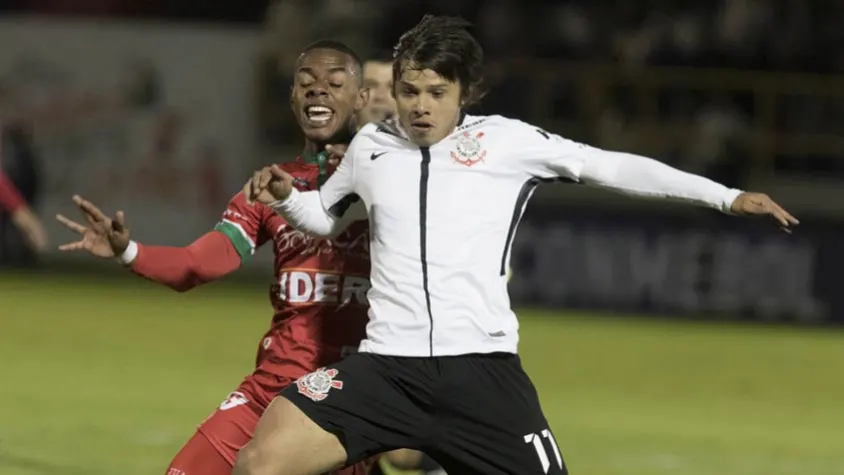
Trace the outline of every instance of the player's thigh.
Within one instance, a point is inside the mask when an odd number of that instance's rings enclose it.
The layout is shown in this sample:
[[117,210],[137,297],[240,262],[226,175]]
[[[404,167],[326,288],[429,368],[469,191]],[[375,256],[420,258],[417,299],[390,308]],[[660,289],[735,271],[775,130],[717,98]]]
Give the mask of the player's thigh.
[[231,475],[232,465],[203,434],[196,432],[180,450],[171,462],[164,475]]
[[239,451],[232,475],[316,475],[342,467],[346,458],[345,451],[337,438],[317,425],[297,407],[283,397],[276,397],[263,414],[256,427],[252,440]]
[[405,447],[417,448],[428,435],[431,427],[430,405],[432,396],[431,364],[424,359],[398,358],[367,354],[354,354],[338,363],[305,376],[283,391],[282,395],[294,404],[321,428],[335,435],[345,448],[348,464],[353,464],[390,450]]
[[450,390],[444,391],[440,416],[441,427],[435,445],[428,453],[438,461],[448,473],[496,475],[562,475],[567,473],[563,458],[541,408],[536,390],[521,366],[519,358],[514,355],[497,354],[493,355],[473,355],[450,359],[443,367],[443,376]]

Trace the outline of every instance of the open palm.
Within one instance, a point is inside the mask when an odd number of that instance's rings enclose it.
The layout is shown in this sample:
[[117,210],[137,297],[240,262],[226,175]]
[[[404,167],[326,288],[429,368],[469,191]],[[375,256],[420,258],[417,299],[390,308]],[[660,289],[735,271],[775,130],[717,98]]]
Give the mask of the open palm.
[[62,215],[56,215],[57,220],[71,230],[76,232],[81,236],[79,240],[59,246],[60,251],[86,251],[95,256],[103,258],[110,258],[122,254],[128,246],[129,240],[129,232],[124,225],[124,216],[122,211],[118,211],[114,219],[108,218],[94,205],[78,196],[74,196],[73,201],[79,208],[85,220],[87,225],[73,221]]

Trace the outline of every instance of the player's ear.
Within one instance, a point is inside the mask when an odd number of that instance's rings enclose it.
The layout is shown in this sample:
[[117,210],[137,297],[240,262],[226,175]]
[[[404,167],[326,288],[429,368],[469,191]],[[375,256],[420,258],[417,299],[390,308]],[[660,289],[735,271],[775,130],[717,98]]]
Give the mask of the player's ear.
[[370,88],[361,88],[358,95],[356,99],[355,107],[355,111],[359,111],[366,107],[368,103],[370,96]]

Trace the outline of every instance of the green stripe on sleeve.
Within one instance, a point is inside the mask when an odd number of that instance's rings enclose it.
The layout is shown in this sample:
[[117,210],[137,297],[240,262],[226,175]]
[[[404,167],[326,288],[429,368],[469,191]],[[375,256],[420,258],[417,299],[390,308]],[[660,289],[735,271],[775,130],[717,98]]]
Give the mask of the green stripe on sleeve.
[[245,235],[245,231],[239,226],[234,223],[227,221],[222,221],[215,226],[214,230],[218,231],[227,236],[235,248],[242,261],[254,253],[254,246],[249,238]]

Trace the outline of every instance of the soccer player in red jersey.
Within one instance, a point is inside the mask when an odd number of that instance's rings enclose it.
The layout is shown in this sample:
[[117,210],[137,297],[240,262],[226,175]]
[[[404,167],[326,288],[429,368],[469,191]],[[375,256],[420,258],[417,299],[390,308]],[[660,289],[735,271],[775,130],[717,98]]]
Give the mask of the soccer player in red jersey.
[[[310,372],[341,359],[344,352],[356,350],[365,333],[369,271],[368,225],[365,212],[332,240],[315,240],[289,227],[282,218],[266,205],[248,203],[240,192],[230,202],[216,228],[185,247],[148,246],[131,241],[121,211],[112,219],[79,196],[73,198],[87,220],[88,227],[58,215],[59,221],[83,236],[79,241],[61,246],[64,251],[86,250],[97,257],[118,258],[136,274],[182,292],[234,272],[255,249],[269,242],[275,253],[275,281],[269,292],[274,311],[271,327],[260,341],[255,369],[201,426],[169,465],[166,475],[230,475],[238,450],[249,440],[260,416],[279,391]],[[354,116],[366,103],[366,90],[362,88],[362,67],[360,59],[349,47],[334,41],[321,41],[308,46],[297,62],[290,104],[306,139],[302,155],[294,162],[280,165],[294,176],[299,189],[317,189],[336,165],[326,150],[329,144],[347,144],[354,132]],[[371,464],[366,462],[341,470],[344,475],[364,475]],[[300,384],[300,391],[319,399],[319,384]],[[325,381],[330,387],[330,374]]]

